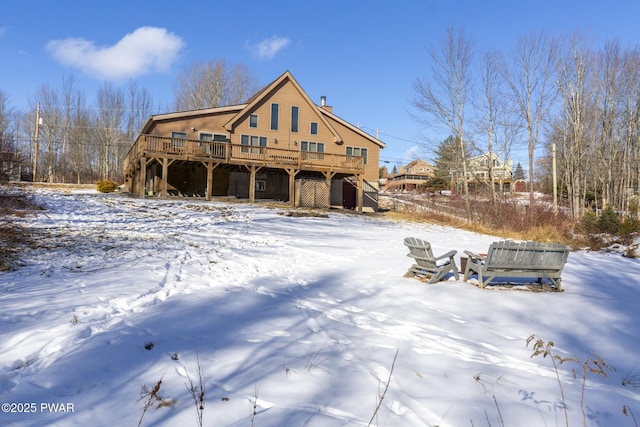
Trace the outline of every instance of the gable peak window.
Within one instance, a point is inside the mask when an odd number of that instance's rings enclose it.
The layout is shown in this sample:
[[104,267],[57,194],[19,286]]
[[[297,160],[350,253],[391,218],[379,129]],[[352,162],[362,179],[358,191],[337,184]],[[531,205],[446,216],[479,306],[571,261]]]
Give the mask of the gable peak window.
[[318,123],[316,122],[311,122],[310,125],[310,134],[313,135],[317,135],[318,133]]
[[278,130],[279,126],[279,104],[275,103],[271,103],[271,130]]
[[291,106],[291,132],[297,133],[298,132],[299,124],[299,107],[295,106]]
[[249,127],[252,128],[257,128],[258,126],[258,115],[256,114],[251,114],[249,117]]

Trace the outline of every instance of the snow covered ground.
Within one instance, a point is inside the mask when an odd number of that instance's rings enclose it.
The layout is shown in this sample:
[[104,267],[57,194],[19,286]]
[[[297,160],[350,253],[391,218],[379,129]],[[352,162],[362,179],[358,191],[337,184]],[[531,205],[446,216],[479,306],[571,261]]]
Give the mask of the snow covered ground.
[[[244,204],[180,200],[137,199],[85,190],[39,189],[33,197],[48,210],[18,219],[24,225],[44,232],[38,248],[22,253],[23,268],[0,276],[0,426],[135,426],[140,421],[146,400],[139,400],[143,385],[151,389],[162,379],[159,395],[172,406],[147,409],[142,426],[197,426],[197,415],[187,376],[198,386],[198,365],[205,381],[204,426],[367,426],[475,426],[565,426],[565,404],[570,426],[621,426],[633,426],[640,417],[639,261],[611,253],[572,252],[563,274],[564,293],[485,289],[454,279],[431,286],[403,276],[410,264],[402,239],[410,235],[431,241],[437,255],[452,249],[485,252],[495,237],[432,225],[389,221],[372,216],[330,212],[328,218],[285,216],[286,209]],[[581,364],[568,361],[559,366],[563,398],[551,357],[531,357],[534,348],[525,341],[532,335],[554,343],[553,354],[588,361],[594,351],[611,366],[607,377],[589,374],[583,390]]]

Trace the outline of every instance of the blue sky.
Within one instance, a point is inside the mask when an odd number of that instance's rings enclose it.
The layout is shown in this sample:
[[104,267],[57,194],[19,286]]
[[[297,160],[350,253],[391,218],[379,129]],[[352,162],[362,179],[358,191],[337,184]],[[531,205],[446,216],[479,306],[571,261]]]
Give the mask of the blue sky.
[[[428,76],[429,64],[426,48],[441,41],[448,26],[462,26],[479,49],[510,50],[520,37],[542,30],[560,36],[579,30],[589,35],[597,44],[618,39],[624,47],[637,46],[640,36],[640,0],[578,1],[521,0],[477,1],[468,0],[372,1],[281,1],[277,0],[152,2],[135,0],[101,2],[0,0],[0,89],[8,95],[13,108],[23,109],[32,102],[37,89],[44,84],[59,88],[65,74],[71,74],[92,103],[98,87],[105,82],[126,86],[131,79],[150,91],[155,102],[170,111],[174,102],[173,83],[180,70],[195,61],[223,59],[230,64],[242,63],[254,72],[261,84],[267,84],[288,69],[316,103],[325,95],[335,114],[375,135],[377,129],[380,139],[388,145],[380,157],[391,164],[404,164],[417,157],[431,157],[419,135],[432,132],[422,128],[410,115],[414,80]],[[513,150],[515,161],[523,161],[526,152]]]

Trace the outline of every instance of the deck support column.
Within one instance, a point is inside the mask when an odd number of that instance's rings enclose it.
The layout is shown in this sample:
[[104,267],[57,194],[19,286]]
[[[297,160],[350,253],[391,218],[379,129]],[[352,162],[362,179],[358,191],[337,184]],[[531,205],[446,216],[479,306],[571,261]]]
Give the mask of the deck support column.
[[169,166],[173,163],[174,160],[170,160],[166,158],[162,158],[164,159],[161,159],[162,169],[162,186],[160,198],[166,198],[168,195],[168,170]]
[[143,156],[139,158],[140,164],[140,174],[138,180],[138,185],[139,197],[140,197],[144,198],[146,194],[146,174],[147,162],[146,158]]
[[285,169],[289,176],[289,205],[292,207],[296,206],[295,205],[295,177],[300,171],[300,170],[293,168],[285,168]]
[[332,179],[336,174],[336,172],[332,171],[328,171],[324,172],[323,170],[322,174],[324,175],[329,190],[328,199],[328,206],[331,206],[331,187],[332,189],[331,183]]
[[249,170],[250,174],[249,191],[249,202],[251,203],[255,203],[255,186],[256,174],[261,168],[262,170],[262,166],[250,165],[245,165],[245,167]]
[[211,200],[212,195],[213,179],[213,172],[216,167],[221,163],[207,162],[203,162],[203,163],[207,170],[207,176],[206,193],[205,197],[207,201]]
[[364,190],[364,178],[363,174],[359,174],[358,176],[357,174],[358,182],[358,190],[357,194],[358,202],[358,212],[362,214],[363,212]]
[[162,172],[162,182],[161,189],[160,198],[166,198],[168,193],[168,185],[167,181],[168,173],[168,159],[164,158],[162,160],[161,158]]

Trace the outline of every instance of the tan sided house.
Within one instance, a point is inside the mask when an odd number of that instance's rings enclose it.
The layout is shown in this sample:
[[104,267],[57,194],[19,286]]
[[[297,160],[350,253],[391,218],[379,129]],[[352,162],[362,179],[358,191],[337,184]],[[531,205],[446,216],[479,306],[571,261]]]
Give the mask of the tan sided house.
[[404,191],[409,191],[416,190],[425,185],[429,179],[434,176],[435,166],[426,161],[417,158],[405,166],[400,167],[398,173],[389,177],[387,183],[386,190],[393,191],[399,190]]
[[362,212],[365,207],[377,208],[377,188],[368,183],[377,181],[380,150],[385,146],[381,141],[335,115],[323,96],[320,105],[314,104],[291,74],[287,71],[248,100],[246,104],[155,115],[148,119],[124,161],[125,184],[131,192],[142,197],[146,195],[203,197],[209,200],[213,196],[236,196],[253,202],[257,199],[287,200],[293,206],[341,206]]

